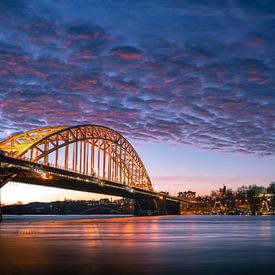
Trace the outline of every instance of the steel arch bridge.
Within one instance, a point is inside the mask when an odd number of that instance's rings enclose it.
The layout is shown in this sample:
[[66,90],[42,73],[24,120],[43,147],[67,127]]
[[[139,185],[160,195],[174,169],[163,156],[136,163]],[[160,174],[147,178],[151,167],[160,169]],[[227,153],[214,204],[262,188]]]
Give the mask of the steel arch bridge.
[[76,126],[58,126],[38,128],[11,137],[5,140],[0,143],[0,150],[6,152],[9,157],[25,160],[71,171],[82,174],[89,175],[106,180],[149,191],[153,191],[151,181],[145,167],[137,153],[131,144],[121,135],[117,132],[109,128],[98,125],[80,125]]

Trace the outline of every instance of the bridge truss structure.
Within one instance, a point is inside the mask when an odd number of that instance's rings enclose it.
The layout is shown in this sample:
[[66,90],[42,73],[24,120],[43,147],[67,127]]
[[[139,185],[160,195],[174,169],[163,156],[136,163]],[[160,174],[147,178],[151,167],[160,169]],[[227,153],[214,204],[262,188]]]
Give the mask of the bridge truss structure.
[[149,191],[153,191],[152,184],[144,165],[132,145],[121,135],[117,132],[109,128],[98,125],[80,125],[76,126],[61,126],[45,127],[32,130],[10,137],[0,143],[0,150],[3,151],[10,157],[29,161],[86,175],[89,175],[106,180]]

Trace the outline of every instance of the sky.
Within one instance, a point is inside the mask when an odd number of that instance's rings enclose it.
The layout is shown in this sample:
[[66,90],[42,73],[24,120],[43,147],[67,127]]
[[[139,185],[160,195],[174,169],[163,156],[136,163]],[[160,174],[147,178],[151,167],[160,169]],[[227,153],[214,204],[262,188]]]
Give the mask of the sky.
[[[172,194],[182,190],[192,189],[202,194],[226,185],[234,189],[241,185],[256,184],[266,186],[275,179],[275,34],[275,1],[256,1],[241,0],[221,1],[168,0],[112,1],[72,1],[41,1],[0,0],[0,140],[5,139],[7,131],[12,134],[48,125],[98,124],[110,127],[125,136],[134,146],[144,163],[156,190],[169,190]],[[45,200],[95,196],[90,194],[12,183],[2,188],[2,202]]]

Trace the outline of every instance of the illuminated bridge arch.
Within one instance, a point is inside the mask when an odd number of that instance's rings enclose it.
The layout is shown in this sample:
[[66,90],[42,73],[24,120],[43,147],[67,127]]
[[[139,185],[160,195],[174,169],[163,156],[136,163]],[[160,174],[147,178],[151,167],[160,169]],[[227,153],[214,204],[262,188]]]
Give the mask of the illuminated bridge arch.
[[0,143],[0,150],[7,152],[9,156],[16,158],[23,159],[73,171],[79,173],[90,175],[107,180],[116,182],[143,189],[152,191],[153,189],[149,176],[138,154],[127,140],[117,132],[109,128],[97,125],[80,125],[78,126],[59,126],[39,128],[16,135],[9,138]]

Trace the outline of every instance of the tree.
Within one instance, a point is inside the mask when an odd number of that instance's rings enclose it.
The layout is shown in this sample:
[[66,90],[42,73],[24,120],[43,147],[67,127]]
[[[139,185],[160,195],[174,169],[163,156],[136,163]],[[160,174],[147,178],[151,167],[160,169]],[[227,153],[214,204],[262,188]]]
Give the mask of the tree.
[[217,191],[212,190],[210,195],[213,199],[213,197],[217,197],[218,195]]
[[250,206],[252,213],[253,214],[255,215],[256,214],[260,204],[261,204],[261,199],[259,195],[262,194],[264,194],[266,190],[265,189],[264,187],[255,185],[251,185],[248,187],[247,196],[248,202]]
[[247,197],[248,187],[243,185],[244,186],[239,187],[237,190],[236,195],[236,199],[240,201],[245,201],[245,200]]
[[275,194],[275,182],[271,182],[268,187],[267,189],[267,193],[274,194]]
[[273,212],[274,215],[275,207],[275,196],[273,196],[270,201],[269,203],[270,207]]

